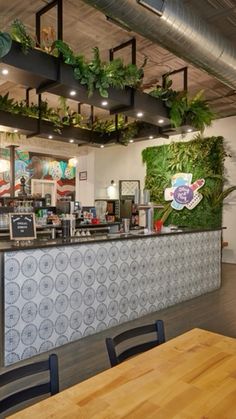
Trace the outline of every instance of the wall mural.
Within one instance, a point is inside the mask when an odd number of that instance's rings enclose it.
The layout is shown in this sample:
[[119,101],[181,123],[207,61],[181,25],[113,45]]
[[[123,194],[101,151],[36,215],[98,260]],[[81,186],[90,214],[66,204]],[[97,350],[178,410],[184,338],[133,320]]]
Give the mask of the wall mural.
[[[57,197],[60,197],[73,194],[75,191],[75,167],[69,164],[69,161],[60,158],[47,156],[42,154],[25,152],[16,149],[15,171],[16,175],[15,186],[15,191],[20,190],[20,179],[23,175],[26,180],[26,189],[27,193],[30,193],[30,183],[31,179],[36,179],[57,180]],[[0,197],[5,196],[9,196],[10,188],[10,171],[6,171],[0,174]],[[0,152],[3,159],[9,160],[9,150],[3,149]]]

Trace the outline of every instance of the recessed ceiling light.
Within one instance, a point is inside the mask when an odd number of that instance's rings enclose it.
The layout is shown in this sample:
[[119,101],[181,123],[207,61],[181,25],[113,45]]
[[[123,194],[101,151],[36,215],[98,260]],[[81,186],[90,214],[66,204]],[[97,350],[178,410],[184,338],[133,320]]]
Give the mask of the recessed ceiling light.
[[193,131],[193,130],[194,129],[191,128],[187,129],[187,133],[188,131],[189,133]]
[[163,124],[164,123],[164,119],[159,119],[158,122],[159,124]]
[[100,145],[100,148],[104,148],[104,145]]
[[69,141],[70,143],[74,143],[74,139],[70,139]]
[[135,141],[132,139],[128,141],[131,143],[133,143]]
[[18,133],[18,129],[14,129],[13,133],[14,131],[14,133]]
[[4,68],[4,70],[3,68],[1,72],[2,74],[3,75],[7,75],[9,73],[8,69]]
[[151,134],[149,137],[149,139],[153,139],[154,138]]
[[48,136],[49,139],[53,139],[53,136],[51,135]]
[[70,96],[75,96],[76,95],[76,91],[75,90],[71,90],[70,92]]
[[142,117],[143,116],[143,112],[138,112],[137,115],[137,117]]
[[107,106],[108,105],[108,101],[105,100],[101,102],[102,107],[103,106]]

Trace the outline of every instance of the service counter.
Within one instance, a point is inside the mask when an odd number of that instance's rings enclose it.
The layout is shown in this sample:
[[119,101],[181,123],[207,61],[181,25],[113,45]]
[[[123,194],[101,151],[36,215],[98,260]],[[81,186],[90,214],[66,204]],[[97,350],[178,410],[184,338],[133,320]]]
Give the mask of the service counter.
[[221,229],[216,230],[188,230],[146,235],[136,234],[73,238],[66,241],[60,240],[37,240],[25,247],[15,247],[12,243],[0,242],[2,277],[4,288],[4,345],[3,364],[8,365],[92,334],[116,325],[165,308],[219,288],[221,283]]

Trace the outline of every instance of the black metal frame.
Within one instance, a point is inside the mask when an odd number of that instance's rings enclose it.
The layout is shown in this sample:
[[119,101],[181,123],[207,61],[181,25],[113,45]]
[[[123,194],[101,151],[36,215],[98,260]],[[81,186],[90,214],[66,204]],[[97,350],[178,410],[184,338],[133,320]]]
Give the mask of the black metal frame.
[[47,360],[29,364],[6,372],[0,375],[0,386],[6,386],[11,383],[25,378],[25,377],[39,374],[45,371],[49,371],[50,379],[46,382],[29,387],[24,388],[14,392],[0,401],[0,414],[24,401],[29,400],[41,395],[49,393],[52,395],[58,394],[59,390],[58,363],[58,358],[56,354],[51,354]]
[[166,78],[172,75],[177,74],[182,72],[183,74],[183,91],[188,91],[188,66],[181,68],[177,70],[172,71],[164,74],[163,76],[162,74],[162,86],[164,86]]
[[[136,39],[134,36],[133,38],[113,48],[109,49],[109,60],[112,61],[113,61],[114,57],[114,53],[123,49],[129,46],[131,46],[131,63],[134,65],[136,65]],[[127,110],[131,109],[134,105],[134,89],[132,88],[130,88],[130,105],[128,105],[128,106],[116,109],[115,112],[111,112],[111,114],[116,113],[114,114],[118,114]]]
[[[36,35],[37,45],[40,46],[41,38],[41,17],[54,7],[57,7],[57,39],[59,40],[63,40],[63,0],[53,0],[53,1],[45,6],[37,12],[36,13],[35,18],[36,16]],[[36,93],[40,94],[46,91],[48,86],[52,86],[60,84],[60,80],[61,70],[60,60],[58,60],[57,73],[57,80],[44,83],[42,83],[38,88]]]
[[[135,355],[139,354],[157,346],[165,342],[164,324],[162,320],[158,320],[153,324],[145,325],[128,330],[120,334],[113,338],[106,338],[106,345],[111,366],[113,367],[119,364],[129,358]],[[147,341],[143,343],[132,346],[125,350],[117,354],[116,350],[116,346],[123,342],[134,338],[140,336],[145,335],[151,333],[156,333],[156,339]]]
[[37,12],[35,16],[36,20],[36,36],[37,44],[39,47],[41,40],[41,17],[54,7],[57,7],[57,39],[62,40],[63,40],[63,0],[53,0],[53,1],[42,8]]
[[136,38],[133,37],[133,38],[113,48],[109,49],[109,57],[110,61],[113,61],[114,57],[114,53],[125,48],[129,46],[131,46],[131,63],[135,65],[136,65]]

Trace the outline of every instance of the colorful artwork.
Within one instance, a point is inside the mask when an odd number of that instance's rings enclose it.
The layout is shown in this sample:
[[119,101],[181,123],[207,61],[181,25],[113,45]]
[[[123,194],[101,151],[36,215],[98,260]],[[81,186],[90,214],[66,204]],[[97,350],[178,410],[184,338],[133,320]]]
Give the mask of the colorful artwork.
[[202,199],[203,195],[197,191],[205,184],[205,179],[199,179],[192,183],[192,173],[178,173],[172,176],[171,183],[171,188],[166,188],[165,190],[164,197],[166,201],[172,201],[171,205],[172,209],[181,210],[185,207],[191,210],[197,206]]
[[[26,189],[27,193],[30,193],[30,183],[31,179],[40,179],[57,180],[57,198],[68,195],[73,195],[75,192],[75,167],[70,165],[68,161],[43,155],[43,154],[24,152],[16,150],[15,169],[16,176],[15,183],[15,191],[20,190],[20,179],[23,175],[26,180]],[[0,173],[0,196],[9,196],[10,190],[10,174],[9,171]],[[1,155],[7,160],[9,160],[9,150],[3,149],[5,150],[1,150]]]

